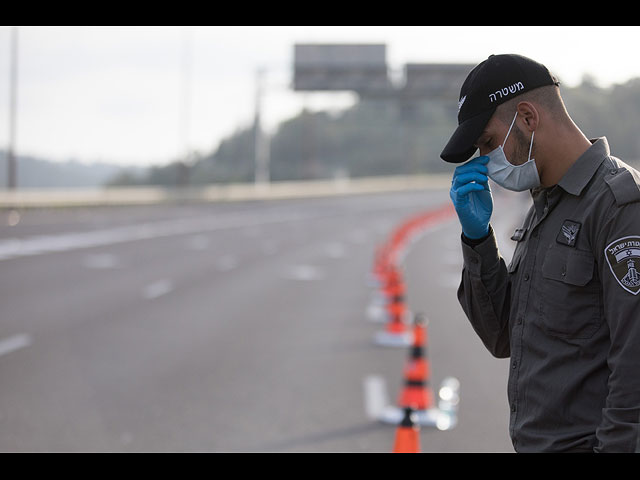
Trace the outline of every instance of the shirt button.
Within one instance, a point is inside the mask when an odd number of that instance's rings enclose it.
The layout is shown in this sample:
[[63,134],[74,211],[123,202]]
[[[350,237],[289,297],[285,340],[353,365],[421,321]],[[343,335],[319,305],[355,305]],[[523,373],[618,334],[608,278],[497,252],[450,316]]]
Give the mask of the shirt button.
[[512,364],[512,368],[515,369],[517,367],[517,363],[515,360]]
[[529,280],[529,274],[527,274],[525,273],[523,278],[525,282]]
[[518,316],[517,319],[517,324],[520,324],[518,325],[522,324],[523,320],[523,317],[522,316]]
[[618,173],[618,169],[612,169],[610,172],[611,175],[616,175]]
[[511,411],[514,412],[516,411],[516,406],[514,405],[511,406]]

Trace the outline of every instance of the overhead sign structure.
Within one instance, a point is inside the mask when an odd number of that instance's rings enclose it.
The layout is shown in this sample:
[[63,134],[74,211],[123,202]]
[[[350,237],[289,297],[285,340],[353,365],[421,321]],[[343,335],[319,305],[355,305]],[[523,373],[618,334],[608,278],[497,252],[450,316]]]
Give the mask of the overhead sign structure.
[[386,58],[386,46],[382,44],[295,44],[294,49],[294,78],[293,89],[297,91],[355,91],[361,93],[390,91],[392,87],[389,79]]
[[450,97],[457,98],[461,86],[469,73],[474,67],[473,65],[459,64],[407,64],[405,67],[405,84],[402,90],[405,95],[434,98]]
[[465,64],[420,64],[414,63],[406,64],[404,70],[404,84],[398,86],[391,83],[386,58],[386,44],[295,44],[294,49],[294,71],[293,90],[298,91],[354,91],[362,96],[376,96],[400,99],[405,98],[457,98],[460,86],[474,66]]

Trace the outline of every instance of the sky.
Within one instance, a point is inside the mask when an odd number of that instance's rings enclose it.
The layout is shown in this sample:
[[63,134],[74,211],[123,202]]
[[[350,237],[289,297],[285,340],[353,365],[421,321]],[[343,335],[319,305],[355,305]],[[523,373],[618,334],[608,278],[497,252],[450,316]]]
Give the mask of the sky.
[[[291,87],[294,43],[373,43],[386,45],[387,63],[392,71],[400,71],[406,63],[458,63],[477,64],[493,53],[519,53],[543,63],[568,86],[578,85],[586,73],[604,87],[640,76],[640,63],[635,56],[640,27],[572,26],[339,26],[106,27],[19,27],[18,32],[18,77],[15,151],[20,155],[30,155],[55,161],[78,160],[86,163],[101,162],[143,166],[167,164],[194,151],[204,155],[215,150],[221,140],[253,122],[256,105],[257,69],[265,71],[261,110],[265,129],[272,134],[280,122],[296,115],[303,107],[315,110],[338,110],[351,106],[356,99],[352,93],[292,92]],[[9,144],[10,53],[12,26],[0,27],[0,150]]]

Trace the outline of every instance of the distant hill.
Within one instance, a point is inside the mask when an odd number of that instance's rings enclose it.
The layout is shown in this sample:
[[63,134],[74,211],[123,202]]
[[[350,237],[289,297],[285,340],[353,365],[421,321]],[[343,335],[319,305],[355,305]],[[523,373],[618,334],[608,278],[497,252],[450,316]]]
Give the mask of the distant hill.
[[[125,171],[137,176],[144,172],[145,168],[133,167],[124,167],[120,165],[101,163],[86,164],[71,160],[64,162],[56,162],[28,156],[17,156],[17,188],[36,188],[99,187],[105,185],[109,180]],[[5,151],[0,150],[0,188],[7,188],[7,156]]]
[[[457,124],[456,115],[457,102],[438,99],[402,102],[363,98],[351,107],[339,112],[312,112],[304,110],[292,118],[282,121],[269,140],[271,181],[280,181],[390,175],[400,175],[450,172],[452,167],[439,159],[440,151]],[[170,187],[253,181],[255,169],[254,151],[255,141],[253,125],[247,125],[222,140],[216,149],[199,155],[190,162],[178,161],[146,168],[127,167],[105,163],[84,164],[76,161],[56,162],[25,156],[18,159],[18,187],[23,188],[161,185]],[[635,166],[640,168],[640,139],[637,126],[640,122],[640,78],[631,79],[625,83],[604,88],[599,87],[586,76],[582,84],[573,88],[562,88],[562,95],[571,116],[588,138],[606,136],[610,143],[612,154]],[[0,188],[7,188],[6,154],[0,149]]]
[[[280,124],[269,140],[271,181],[281,181],[351,177],[437,173],[451,172],[452,166],[442,161],[438,155],[457,124],[457,101],[451,98],[416,99],[399,102],[387,99],[363,97],[354,105],[339,112],[304,111]],[[625,83],[601,88],[588,75],[578,87],[561,87],[562,96],[572,118],[588,138],[607,136],[613,155],[636,167],[640,166],[640,138],[637,127],[640,122],[640,78],[631,79]],[[121,175],[111,180],[110,185],[198,185],[216,183],[251,182],[254,178],[255,166],[254,154],[255,140],[253,125],[247,125],[222,140],[216,149],[202,155],[191,164],[176,162],[151,168],[143,176]]]

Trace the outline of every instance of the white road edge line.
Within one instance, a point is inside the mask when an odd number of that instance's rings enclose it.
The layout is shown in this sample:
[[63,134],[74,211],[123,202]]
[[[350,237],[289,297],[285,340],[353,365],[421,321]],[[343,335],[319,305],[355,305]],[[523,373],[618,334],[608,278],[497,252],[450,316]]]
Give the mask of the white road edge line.
[[32,339],[30,335],[26,334],[17,334],[2,340],[0,340],[0,356],[7,354],[26,347],[31,345]]
[[364,391],[365,411],[366,414],[369,419],[376,420],[380,418],[380,416],[388,404],[388,398],[386,384],[383,378],[378,375],[368,375],[363,382]]
[[81,232],[71,232],[49,235],[37,235],[20,239],[14,238],[0,240],[0,260],[49,253],[70,251],[101,246],[109,246],[121,243],[190,234],[200,234],[214,231],[247,227],[253,227],[312,219],[301,215],[285,214],[266,216],[257,221],[246,218],[240,218],[236,217],[221,219],[214,216],[182,219],[174,219],[115,227],[106,229]]
[[306,281],[313,281],[325,279],[325,275],[323,269],[312,265],[302,264],[295,265],[289,266],[287,270],[283,274],[284,278],[289,280]]
[[170,293],[174,288],[171,280],[167,279],[163,279],[152,283],[148,285],[144,288],[143,293],[144,298],[149,299],[154,299],[166,294]]

